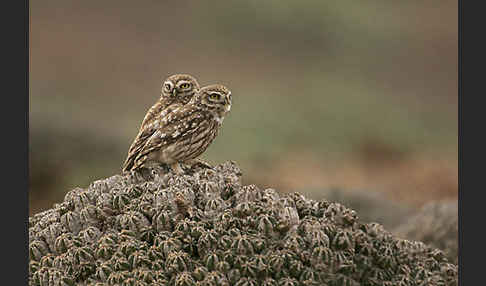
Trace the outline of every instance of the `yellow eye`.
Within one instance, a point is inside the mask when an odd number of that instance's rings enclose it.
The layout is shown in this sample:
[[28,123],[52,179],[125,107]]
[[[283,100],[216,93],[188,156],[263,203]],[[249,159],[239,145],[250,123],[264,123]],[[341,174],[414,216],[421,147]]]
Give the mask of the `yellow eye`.
[[190,84],[188,83],[184,83],[179,86],[183,89],[186,89],[190,87]]
[[220,98],[220,94],[216,93],[211,93],[209,96],[210,99],[215,100],[219,100]]

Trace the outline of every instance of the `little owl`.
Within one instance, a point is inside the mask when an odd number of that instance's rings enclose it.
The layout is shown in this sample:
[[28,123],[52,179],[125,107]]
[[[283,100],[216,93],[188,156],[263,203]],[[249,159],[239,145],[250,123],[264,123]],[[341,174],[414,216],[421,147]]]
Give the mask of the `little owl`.
[[148,111],[143,120],[141,126],[137,135],[129,149],[127,157],[121,171],[126,172],[134,168],[134,160],[140,152],[147,141],[157,127],[154,126],[155,122],[158,118],[162,118],[171,110],[170,106],[173,105],[177,106],[181,104],[187,104],[194,95],[199,89],[199,85],[197,81],[193,76],[186,74],[176,74],[167,78],[162,85],[160,98]]
[[138,147],[130,160],[130,164],[126,164],[125,170],[132,170],[153,165],[166,164],[179,174],[184,172],[178,163],[193,163],[198,162],[197,157],[201,155],[208,147],[217,135],[226,114],[230,111],[232,99],[231,93],[225,86],[219,85],[210,85],[200,89],[186,105],[180,104],[173,104],[168,107],[165,114],[160,114],[154,117],[152,121],[151,128],[146,128],[139,138],[145,138],[142,146]]

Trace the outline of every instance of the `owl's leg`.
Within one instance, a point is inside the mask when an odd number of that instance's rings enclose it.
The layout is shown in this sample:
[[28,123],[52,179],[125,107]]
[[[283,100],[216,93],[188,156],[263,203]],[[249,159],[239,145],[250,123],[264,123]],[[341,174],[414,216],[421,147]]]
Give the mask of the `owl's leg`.
[[168,165],[164,164],[159,164],[152,167],[152,175],[154,178],[157,177],[161,177],[170,172],[170,169]]
[[179,163],[177,162],[170,164],[171,169],[177,174],[180,175],[184,173],[184,172]]
[[194,158],[196,159],[192,159],[185,162],[186,163],[191,166],[191,168],[198,165],[203,167],[206,168],[213,169],[213,166],[209,163],[199,158]]
[[[146,173],[152,177],[158,176],[162,176],[170,172],[168,165],[160,162],[154,161],[150,161],[146,163],[145,163],[141,169],[141,171]],[[142,169],[147,169],[145,170]]]
[[150,180],[153,178],[153,174],[151,174],[151,170],[145,167],[139,167],[139,168],[129,171],[130,176],[135,179],[136,183],[148,180]]

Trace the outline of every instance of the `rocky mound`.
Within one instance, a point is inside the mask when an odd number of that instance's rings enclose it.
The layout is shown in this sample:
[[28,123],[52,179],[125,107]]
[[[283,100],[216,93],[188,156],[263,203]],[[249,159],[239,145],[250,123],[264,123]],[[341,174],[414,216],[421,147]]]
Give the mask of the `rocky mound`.
[[449,262],[442,251],[428,247],[424,243],[396,238],[377,224],[360,222],[356,212],[338,203],[310,200],[297,193],[280,195],[273,189],[260,190],[255,185],[241,186],[241,171],[234,163],[228,162],[211,169],[198,169],[183,177],[172,174],[158,175],[160,170],[152,170],[148,179],[140,179],[134,174],[124,176],[118,175],[94,182],[86,189],[77,188],[67,193],[63,202],[46,211],[29,218],[30,257],[29,274],[29,285],[299,285],[457,285],[457,266]]

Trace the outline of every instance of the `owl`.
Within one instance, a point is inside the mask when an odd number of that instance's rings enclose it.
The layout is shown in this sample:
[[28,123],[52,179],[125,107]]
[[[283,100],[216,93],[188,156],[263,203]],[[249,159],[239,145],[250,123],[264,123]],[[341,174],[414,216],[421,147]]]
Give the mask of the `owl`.
[[[127,157],[121,171],[126,172],[133,168],[135,158],[152,134],[155,127],[153,122],[159,117],[163,117],[172,110],[182,104],[187,104],[200,88],[198,82],[193,76],[186,74],[176,74],[167,78],[162,85],[160,98],[148,111],[143,120],[141,126],[137,135],[129,149]],[[174,108],[170,108],[173,104]]]
[[132,163],[125,169],[130,170],[135,170],[139,168],[162,164],[167,164],[177,173],[182,173],[183,171],[179,163],[192,164],[198,162],[197,157],[201,155],[213,141],[217,135],[225,117],[231,109],[232,97],[230,90],[224,86],[220,85],[212,85],[201,88],[186,105],[180,104],[174,104],[170,106],[167,114],[160,114],[155,117],[151,129],[147,129],[143,135],[146,139],[143,146],[138,149]]

